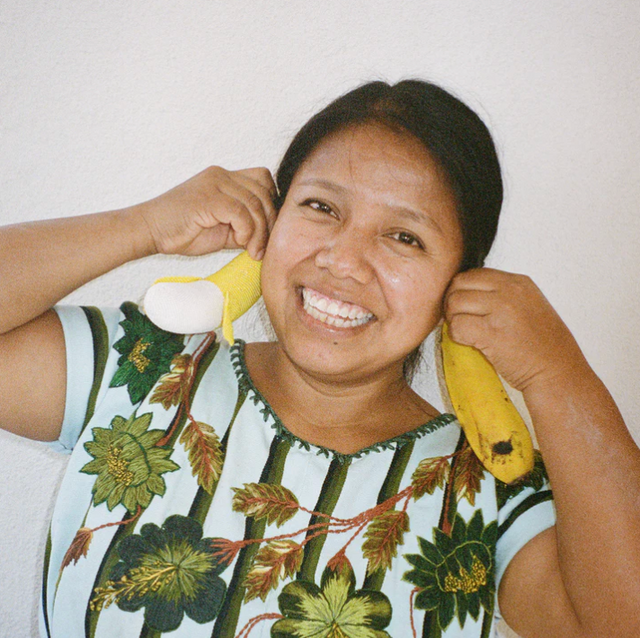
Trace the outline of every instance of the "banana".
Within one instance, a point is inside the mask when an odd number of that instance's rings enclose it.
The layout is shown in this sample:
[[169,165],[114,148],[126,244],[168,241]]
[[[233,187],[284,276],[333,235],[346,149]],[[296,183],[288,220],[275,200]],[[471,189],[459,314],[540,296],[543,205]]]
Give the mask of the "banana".
[[244,251],[215,273],[205,278],[193,277],[167,277],[159,279],[148,289],[143,302],[144,310],[151,321],[159,327],[170,332],[182,334],[194,334],[212,331],[222,326],[223,336],[230,344],[234,343],[232,322],[244,314],[259,298],[261,294],[260,282],[261,262],[254,260]]
[[506,483],[516,482],[534,468],[534,448],[527,426],[509,398],[499,377],[484,355],[477,349],[454,342],[449,335],[447,323],[442,328],[442,352],[445,381],[454,410],[471,447],[485,468],[498,479]]

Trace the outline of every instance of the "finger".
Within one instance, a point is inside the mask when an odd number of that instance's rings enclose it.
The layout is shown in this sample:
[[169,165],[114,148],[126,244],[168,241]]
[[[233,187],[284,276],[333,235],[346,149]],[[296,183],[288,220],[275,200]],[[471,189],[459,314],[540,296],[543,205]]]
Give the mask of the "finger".
[[245,205],[238,196],[237,192],[229,194],[223,187],[219,187],[219,192],[216,204],[215,217],[218,222],[230,226],[231,232],[228,237],[226,246],[227,248],[246,247],[255,230],[255,224],[253,216]]
[[254,259],[261,259],[268,239],[269,230],[265,213],[262,201],[256,193],[234,180],[229,180],[220,185],[220,190],[229,197],[236,200],[241,204],[241,208],[232,208],[242,215],[245,211],[250,215],[252,222],[252,229],[251,234],[247,237],[242,233],[239,235],[234,235],[236,240],[240,242]]
[[504,276],[508,274],[498,270],[486,268],[467,270],[454,276],[448,290],[464,290],[469,289],[489,291],[494,291],[499,288],[504,278]]
[[235,174],[242,185],[256,194],[261,200],[266,218],[269,231],[272,229],[276,219],[277,213],[274,203],[277,193],[277,188],[268,169],[248,169],[243,171],[239,171]]
[[272,229],[276,219],[277,213],[274,202],[275,194],[275,183],[272,189],[263,183],[252,178],[244,174],[239,173],[237,176],[238,182],[248,190],[252,192],[259,197],[266,220],[268,232]]
[[277,188],[271,172],[266,167],[258,167],[254,168],[248,168],[237,172],[252,179],[266,188],[270,193],[273,199],[277,193]]
[[488,315],[491,312],[497,301],[497,293],[492,291],[473,289],[455,289],[449,291],[446,296],[444,309],[446,317],[450,317],[457,314],[470,314],[482,316]]
[[448,319],[449,336],[457,343],[464,345],[472,346],[482,350],[484,346],[484,338],[486,331],[484,317],[467,314],[456,314]]

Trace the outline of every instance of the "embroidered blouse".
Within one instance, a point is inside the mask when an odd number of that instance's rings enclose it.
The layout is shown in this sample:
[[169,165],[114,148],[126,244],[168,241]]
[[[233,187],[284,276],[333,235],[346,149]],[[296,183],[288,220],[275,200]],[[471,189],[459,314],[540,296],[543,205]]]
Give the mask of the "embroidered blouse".
[[540,458],[526,481],[513,487],[502,484],[481,468],[453,415],[444,414],[412,431],[349,455],[312,445],[290,433],[254,385],[245,366],[241,340],[231,347],[211,335],[177,336],[156,328],[132,303],[118,309],[58,307],[66,339],[68,379],[64,425],[56,448],[72,452],[52,519],[45,561],[41,631],[48,638],[158,638],[166,633],[173,638],[296,638],[403,638],[410,636],[485,638],[492,635],[497,611],[496,589],[509,561],[527,541],[556,522],[551,493]]

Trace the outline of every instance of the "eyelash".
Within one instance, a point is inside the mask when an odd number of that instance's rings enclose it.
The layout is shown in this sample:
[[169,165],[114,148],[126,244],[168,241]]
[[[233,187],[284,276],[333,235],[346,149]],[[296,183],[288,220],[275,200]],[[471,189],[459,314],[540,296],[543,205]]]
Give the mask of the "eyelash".
[[307,206],[311,208],[316,211],[327,214],[333,214],[333,211],[330,206],[318,200],[314,199],[307,199],[302,204],[303,206]]
[[413,246],[418,247],[416,248],[424,249],[424,246],[420,240],[412,234],[405,231],[399,231],[390,235],[393,238],[397,238],[397,241],[406,245]]

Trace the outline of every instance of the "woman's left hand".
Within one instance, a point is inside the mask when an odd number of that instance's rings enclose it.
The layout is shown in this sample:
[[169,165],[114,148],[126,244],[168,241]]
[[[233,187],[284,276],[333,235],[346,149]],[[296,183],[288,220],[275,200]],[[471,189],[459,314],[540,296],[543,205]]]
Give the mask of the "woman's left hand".
[[587,364],[573,336],[546,298],[529,277],[487,268],[480,268],[460,273],[454,277],[445,295],[444,310],[452,338],[457,342],[475,347],[483,353],[502,377],[513,387],[521,391],[537,385],[569,380],[575,377],[576,371],[584,368]]

